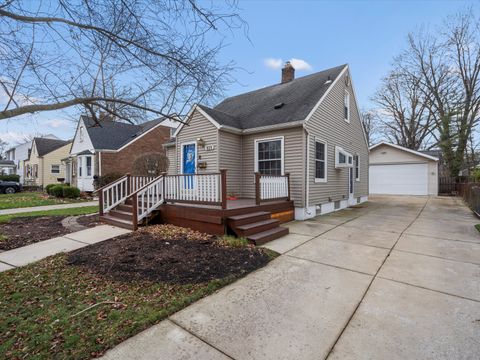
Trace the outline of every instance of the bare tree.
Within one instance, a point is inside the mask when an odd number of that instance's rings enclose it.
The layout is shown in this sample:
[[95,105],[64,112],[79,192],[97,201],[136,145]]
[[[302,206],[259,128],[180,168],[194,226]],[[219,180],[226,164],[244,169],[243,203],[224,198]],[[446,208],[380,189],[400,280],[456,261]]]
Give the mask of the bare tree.
[[133,166],[133,174],[141,176],[159,176],[163,173],[167,171],[169,166],[169,161],[165,154],[161,153],[152,153],[146,154],[140,156],[134,161]]
[[387,76],[383,78],[380,86],[372,100],[380,107],[382,115],[381,122],[385,131],[384,134],[389,141],[407,148],[415,150],[425,147],[427,142],[431,139],[434,122],[425,101],[425,97],[420,80],[407,72],[402,71],[401,67],[402,57],[396,59],[395,69],[390,72]]
[[471,11],[467,11],[447,19],[443,25],[435,35],[423,33],[409,34],[409,47],[403,55],[404,61],[403,69],[410,75],[420,82],[430,114],[435,122],[435,135],[451,174],[456,177],[465,164],[465,156],[470,138],[479,120],[480,105],[480,24]]
[[375,110],[368,110],[362,109],[361,114],[361,119],[362,123],[369,146],[371,146],[378,142],[380,137],[379,134],[379,116]]
[[66,0],[35,2],[27,0],[0,0],[0,98],[6,99],[0,112],[0,120],[30,113],[76,107],[83,111],[87,111],[95,118],[101,109],[121,119],[144,119],[148,115],[171,117],[172,111],[182,116],[193,103],[219,96],[227,83],[231,80],[228,74],[234,68],[232,63],[222,64],[219,60],[219,54],[223,46],[224,32],[246,27],[236,11],[236,1],[212,2],[208,6],[193,0],[93,0],[86,1]]
[[0,160],[5,158],[5,153],[8,147],[8,143],[2,139],[0,137]]

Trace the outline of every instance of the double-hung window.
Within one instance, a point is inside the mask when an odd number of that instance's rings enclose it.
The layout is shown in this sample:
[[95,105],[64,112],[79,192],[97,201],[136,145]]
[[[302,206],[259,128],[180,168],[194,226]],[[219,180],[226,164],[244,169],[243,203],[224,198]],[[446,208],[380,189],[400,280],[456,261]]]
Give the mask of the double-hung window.
[[256,171],[263,175],[268,175],[279,176],[283,174],[283,136],[282,138],[264,139],[256,141]]
[[51,165],[51,173],[54,174],[59,174],[60,172],[60,165]]
[[317,140],[315,142],[315,182],[327,182],[327,143]]
[[346,122],[350,122],[350,95],[348,91],[346,90],[345,89],[344,98],[344,118]]

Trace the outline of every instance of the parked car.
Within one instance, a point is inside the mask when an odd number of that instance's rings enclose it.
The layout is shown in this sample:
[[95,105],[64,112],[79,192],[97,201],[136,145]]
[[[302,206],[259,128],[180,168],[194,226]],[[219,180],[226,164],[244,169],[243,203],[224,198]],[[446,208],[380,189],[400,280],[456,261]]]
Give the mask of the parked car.
[[22,190],[22,186],[20,183],[12,181],[4,181],[0,180],[0,194],[2,193],[9,194],[13,194],[17,192],[21,192]]

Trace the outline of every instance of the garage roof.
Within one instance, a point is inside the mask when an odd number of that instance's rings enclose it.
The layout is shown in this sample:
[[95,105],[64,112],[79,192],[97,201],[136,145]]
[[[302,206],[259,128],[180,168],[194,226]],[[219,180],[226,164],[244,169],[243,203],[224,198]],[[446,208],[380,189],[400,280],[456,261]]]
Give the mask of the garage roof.
[[370,147],[370,151],[382,145],[390,146],[391,147],[407,152],[411,153],[420,157],[426,158],[430,160],[437,161],[439,161],[439,159],[435,157],[416,151],[402,146],[385,142],[382,142]]

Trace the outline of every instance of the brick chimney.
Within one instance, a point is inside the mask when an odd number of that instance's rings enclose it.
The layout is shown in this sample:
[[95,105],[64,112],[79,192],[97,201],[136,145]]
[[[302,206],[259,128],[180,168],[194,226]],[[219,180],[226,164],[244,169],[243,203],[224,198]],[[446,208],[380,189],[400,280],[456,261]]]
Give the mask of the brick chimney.
[[291,81],[294,80],[295,76],[295,70],[294,68],[288,60],[285,65],[282,69],[282,75],[281,84],[286,83]]

